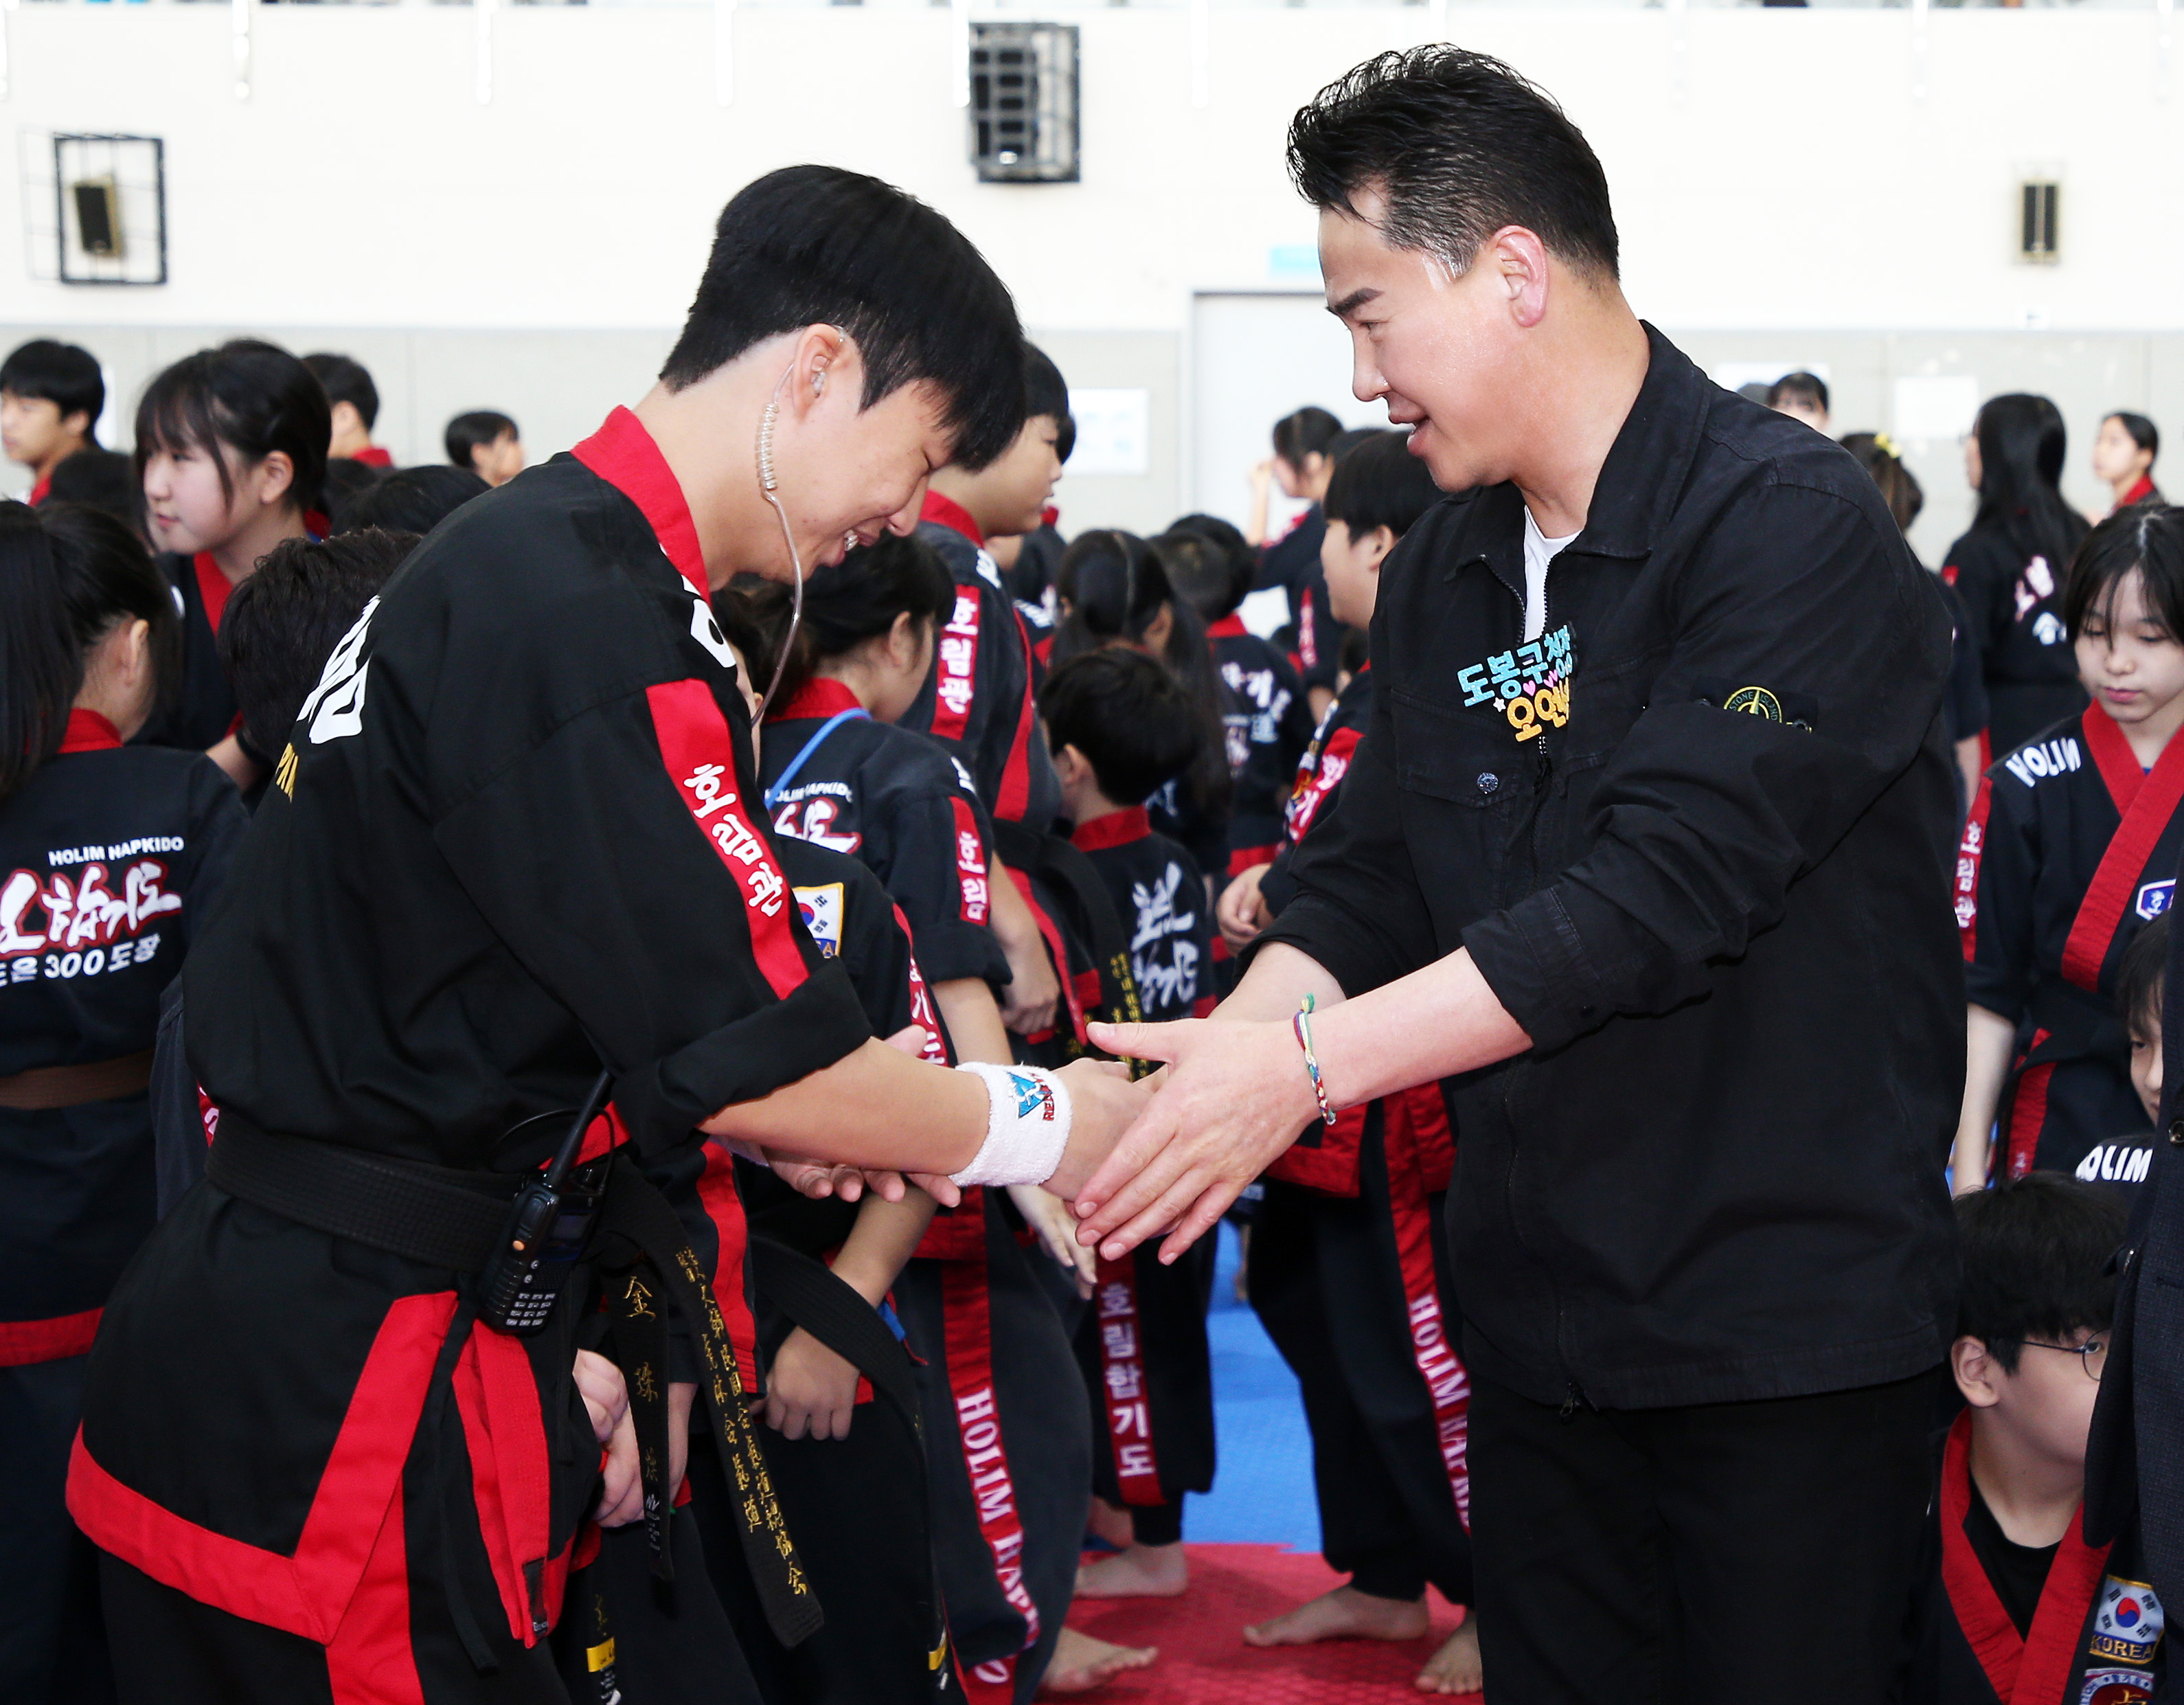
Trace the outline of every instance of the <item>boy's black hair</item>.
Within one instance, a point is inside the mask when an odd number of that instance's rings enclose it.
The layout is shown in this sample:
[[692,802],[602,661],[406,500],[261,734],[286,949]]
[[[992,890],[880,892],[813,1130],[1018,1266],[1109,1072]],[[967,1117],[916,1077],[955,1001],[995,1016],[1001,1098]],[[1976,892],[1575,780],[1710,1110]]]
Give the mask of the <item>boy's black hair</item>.
[[1825,382],[1810,371],[1798,371],[1784,375],[1769,387],[1766,398],[1768,407],[1778,407],[1786,400],[1816,408],[1824,414],[1830,412],[1830,392]]
[[1878,487],[1901,532],[1908,532],[1924,507],[1924,489],[1892,443],[1877,433],[1860,432],[1844,435],[1838,442],[1864,465]]
[[51,339],[35,339],[18,346],[0,365],[0,390],[24,398],[52,401],[64,418],[78,412],[86,415],[86,441],[96,443],[96,428],[106,399],[103,377],[97,358],[83,348]]
[[1011,445],[1025,418],[1022,337],[1012,298],[976,248],[939,212],[880,179],[830,166],[807,164],[780,169],[753,181],[728,202],[719,218],[713,248],[686,323],[659,376],[674,391],[695,383],[768,337],[820,324],[836,326],[854,341],[865,369],[862,405],[868,409],[906,384],[929,381],[942,394],[955,461],[967,469],[983,468]]
[[2148,1037],[2160,1046],[2169,937],[2170,931],[2170,914],[2164,912],[2142,927],[2126,946],[2119,963],[2116,989],[2117,1013],[2129,1035]]
[[1981,466],[1974,526],[1999,529],[2024,559],[2043,555],[2053,570],[2066,564],[2086,532],[2088,523],[2061,495],[2059,485],[2068,443],[2063,415],[2050,398],[2035,393],[2005,393],[1986,399],[1979,410],[1973,427]]
[[334,647],[419,541],[415,534],[370,529],[315,541],[300,538],[285,539],[261,560],[254,574],[235,587],[216,636],[220,660],[243,719],[243,736],[268,761],[279,754]]
[[303,363],[320,382],[331,405],[347,403],[354,407],[368,433],[374,427],[380,406],[379,394],[367,369],[348,355],[328,353],[316,353],[302,357]]
[[[2145,415],[2132,412],[2118,410],[2112,412],[2104,418],[2115,421],[2120,424],[2139,449],[2158,457],[2159,436],[2156,424]],[[2149,461],[2148,473],[2153,466]]]
[[449,465],[475,473],[475,451],[490,445],[506,434],[519,434],[515,421],[504,414],[489,410],[476,410],[459,415],[451,419],[445,428],[443,441]]
[[[901,614],[937,627],[947,620],[956,603],[954,582],[939,553],[922,539],[888,533],[871,545],[851,549],[839,563],[816,567],[805,578],[803,613],[775,697],[777,705],[788,703],[810,679],[819,663],[889,632]],[[765,644],[744,652],[755,683],[761,693],[767,690],[794,608],[793,588],[744,576],[738,582],[746,607],[765,635]]]
[[1618,239],[1606,176],[1591,148],[1552,98],[1500,60],[1459,47],[1433,45],[1380,53],[1324,88],[1291,120],[1286,157],[1292,181],[1312,206],[1357,216],[1357,197],[1371,190],[1384,198],[1380,233],[1391,247],[1433,255],[1457,274],[1468,271],[1485,242],[1496,231],[1513,225],[1531,231],[1566,266],[1606,281],[1618,276]]
[[383,471],[354,458],[343,457],[328,459],[321,493],[320,509],[330,516],[339,514],[355,499],[377,485]]
[[2088,532],[2071,560],[2064,588],[2063,613],[2073,640],[2082,633],[2090,617],[2107,624],[2116,585],[2135,568],[2142,571],[2147,609],[2166,627],[2171,638],[2184,644],[2184,511],[2173,505],[2148,503],[2118,510]]
[[1337,415],[1318,405],[1306,405],[1279,420],[1273,427],[1272,442],[1276,455],[1293,468],[1301,470],[1306,458],[1315,454],[1325,454],[1343,429]]
[[1328,521],[1342,522],[1354,538],[1384,527],[1399,540],[1427,510],[1443,498],[1424,463],[1407,451],[1408,432],[1382,429],[1337,460],[1322,508]]
[[1251,587],[1248,575],[1240,579],[1234,561],[1220,543],[1206,534],[1180,524],[1150,542],[1176,594],[1191,605],[1207,625],[1222,620],[1236,610]]
[[71,503],[99,509],[135,528],[141,511],[141,493],[133,477],[131,458],[120,452],[92,447],[62,460],[49,477],[47,503]]
[[1050,415],[1057,422],[1056,453],[1065,464],[1074,446],[1076,426],[1071,412],[1067,386],[1058,367],[1046,354],[1027,338],[1023,345],[1025,376],[1025,419]]
[[2106,1270],[2126,1232],[2127,1209],[2116,1192],[2053,1172],[2035,1172],[1955,1198],[1962,1252],[1963,1278],[1957,1335],[1978,1339],[2006,1372],[2015,1372],[2025,1340],[2059,1342],[2078,1330],[2105,1331],[2112,1324],[2116,1279]]
[[244,338],[191,354],[169,366],[151,382],[137,408],[135,431],[135,470],[140,486],[145,465],[154,452],[195,448],[210,452],[224,493],[232,495],[233,476],[223,446],[247,465],[254,465],[276,450],[287,454],[294,471],[289,494],[298,510],[313,511],[321,502],[332,431],[329,404],[318,381],[295,355],[266,341]]
[[58,748],[84,676],[86,654],[119,620],[143,619],[148,625],[156,699],[171,694],[180,673],[181,626],[170,588],[142,541],[126,525],[98,509],[51,501],[36,510],[17,501],[0,502],[0,802],[12,796]]
[[1128,647],[1112,647],[1077,655],[1055,670],[1040,690],[1038,703],[1054,753],[1073,744],[1089,763],[1101,794],[1120,805],[1138,804],[1190,769],[1200,747],[1201,725],[1195,707],[1185,687],[1154,658]]
[[470,469],[427,464],[391,471],[347,499],[334,510],[332,531],[337,535],[371,528],[425,536],[461,505],[491,489],[482,477]]

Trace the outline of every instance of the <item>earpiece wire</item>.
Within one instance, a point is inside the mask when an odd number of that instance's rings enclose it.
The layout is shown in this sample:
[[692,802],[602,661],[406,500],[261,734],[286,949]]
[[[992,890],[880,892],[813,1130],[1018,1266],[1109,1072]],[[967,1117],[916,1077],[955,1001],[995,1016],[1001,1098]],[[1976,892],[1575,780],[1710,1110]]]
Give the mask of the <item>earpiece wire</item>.
[[793,366],[783,373],[762,417],[756,441],[756,463],[762,498],[775,510],[791,560],[794,578],[791,618],[755,720],[762,726],[783,677],[800,621],[804,602],[805,577],[799,552],[788,517],[776,493],[777,482],[773,463],[772,441],[781,395],[794,373]]

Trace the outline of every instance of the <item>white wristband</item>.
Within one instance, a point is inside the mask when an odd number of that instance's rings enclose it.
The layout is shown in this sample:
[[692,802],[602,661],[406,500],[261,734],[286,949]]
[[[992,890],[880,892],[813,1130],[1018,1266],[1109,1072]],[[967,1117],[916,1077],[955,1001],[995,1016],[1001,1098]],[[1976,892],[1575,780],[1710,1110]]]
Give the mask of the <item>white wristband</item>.
[[1045,1183],[1060,1167],[1072,1125],[1072,1106],[1068,1088],[1053,1073],[1038,1067],[967,1062],[956,1068],[977,1075],[984,1082],[990,1100],[986,1139],[967,1168],[950,1176],[959,1187]]

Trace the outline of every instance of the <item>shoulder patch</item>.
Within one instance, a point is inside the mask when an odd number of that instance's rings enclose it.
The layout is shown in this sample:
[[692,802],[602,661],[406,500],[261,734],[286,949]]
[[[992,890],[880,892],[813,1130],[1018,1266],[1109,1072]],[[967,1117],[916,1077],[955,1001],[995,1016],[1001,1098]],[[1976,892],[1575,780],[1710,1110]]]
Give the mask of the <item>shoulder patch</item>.
[[841,949],[844,903],[844,883],[836,883],[820,885],[794,887],[794,891],[802,922],[824,959],[838,958]]
[[2142,1664],[2150,1662],[2160,1641],[2165,1624],[2163,1607],[2150,1585],[2109,1575],[2103,1581],[2087,1650],[2092,1658],[2105,1662]]

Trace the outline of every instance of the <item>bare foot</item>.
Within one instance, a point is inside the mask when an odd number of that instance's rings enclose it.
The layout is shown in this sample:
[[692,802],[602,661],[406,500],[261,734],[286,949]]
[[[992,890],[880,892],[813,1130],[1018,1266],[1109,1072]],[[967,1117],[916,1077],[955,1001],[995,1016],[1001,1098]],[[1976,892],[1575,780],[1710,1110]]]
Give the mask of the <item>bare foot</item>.
[[1475,1611],[1468,1612],[1463,1623],[1441,1646],[1413,1680],[1415,1688],[1423,1692],[1448,1695],[1478,1694],[1483,1691],[1483,1678]]
[[1189,1585],[1188,1564],[1181,1541],[1159,1546],[1129,1544],[1113,1555],[1079,1565],[1075,1596],[1084,1598],[1103,1598],[1179,1596]]
[[1245,1642],[1256,1646],[1306,1644],[1329,1639],[1365,1638],[1396,1641],[1417,1639],[1429,1631],[1429,1616],[1423,1597],[1416,1601],[1394,1600],[1368,1595],[1351,1585],[1340,1586],[1278,1617],[1244,1628]]
[[1127,1647],[1110,1643],[1065,1626],[1061,1632],[1039,1692],[1040,1696],[1089,1692],[1124,1673],[1151,1665],[1159,1653],[1156,1647]]
[[1093,1535],[1119,1550],[1128,1546],[1133,1541],[1133,1524],[1127,1511],[1095,1496],[1091,1499],[1087,1523],[1087,1529]]

